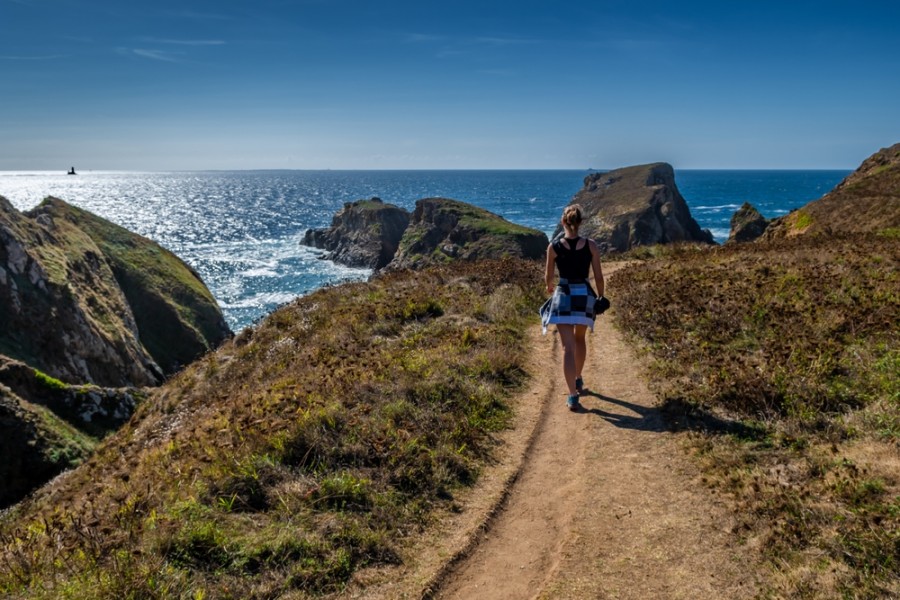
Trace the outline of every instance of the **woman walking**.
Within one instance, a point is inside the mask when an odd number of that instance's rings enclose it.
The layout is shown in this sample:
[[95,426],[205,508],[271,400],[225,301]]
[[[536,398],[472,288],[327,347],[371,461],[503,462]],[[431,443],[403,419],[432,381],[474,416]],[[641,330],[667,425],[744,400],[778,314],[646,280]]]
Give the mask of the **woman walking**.
[[[575,412],[580,409],[579,396],[583,389],[582,371],[586,356],[586,333],[588,328],[593,329],[595,317],[609,305],[604,296],[604,283],[597,245],[592,239],[580,237],[578,231],[582,221],[582,207],[575,203],[564,208],[561,222],[565,235],[548,245],[545,275],[547,292],[553,294],[541,308],[543,330],[546,334],[548,324],[555,324],[563,346],[563,371],[568,389],[567,407]],[[597,289],[595,293],[587,278],[592,269]],[[554,283],[554,265],[559,273],[558,283]]]

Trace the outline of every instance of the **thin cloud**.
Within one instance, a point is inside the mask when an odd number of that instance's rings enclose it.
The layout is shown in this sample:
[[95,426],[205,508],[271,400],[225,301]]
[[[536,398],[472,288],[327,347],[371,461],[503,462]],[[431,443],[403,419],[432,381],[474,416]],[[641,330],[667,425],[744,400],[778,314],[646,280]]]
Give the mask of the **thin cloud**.
[[407,43],[431,43],[444,41],[448,38],[444,36],[432,34],[414,33],[405,34],[404,38]]
[[525,45],[536,44],[540,43],[540,40],[505,37],[484,36],[474,38],[473,43],[495,46]]
[[150,43],[155,43],[172,45],[193,46],[213,46],[224,45],[227,43],[222,40],[183,40],[163,38],[153,38],[150,37],[146,38],[142,38],[142,41]]
[[164,14],[169,17],[202,20],[216,20],[220,21],[225,20],[230,21],[235,19],[232,16],[214,13],[206,13],[189,10],[183,10],[175,11],[171,10],[164,13]]
[[136,55],[141,57],[159,61],[170,62],[176,63],[181,61],[182,53],[176,53],[159,50],[143,49],[139,48],[135,48],[130,51]]
[[65,55],[60,55],[50,55],[28,56],[6,55],[0,55],[0,60],[19,61],[34,61],[53,60],[65,58]]

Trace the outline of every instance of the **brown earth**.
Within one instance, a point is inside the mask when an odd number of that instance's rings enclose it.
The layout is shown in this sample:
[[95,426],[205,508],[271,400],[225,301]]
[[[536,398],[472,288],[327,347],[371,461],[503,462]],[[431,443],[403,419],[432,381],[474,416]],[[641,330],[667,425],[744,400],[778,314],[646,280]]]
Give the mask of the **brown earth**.
[[[419,565],[442,558],[446,566],[425,583],[425,596],[442,599],[589,598],[753,598],[764,576],[752,548],[742,547],[731,532],[735,520],[700,481],[700,474],[681,449],[678,436],[669,432],[646,384],[635,353],[605,315],[589,338],[582,412],[572,413],[565,408],[565,388],[560,371],[562,348],[556,335],[541,336],[538,327],[534,331],[534,385],[522,396],[521,428],[507,446],[507,460],[486,476],[477,496],[479,505],[469,504],[449,529],[459,529],[453,542]],[[607,276],[621,264],[606,264]],[[613,280],[609,296],[616,297]]]

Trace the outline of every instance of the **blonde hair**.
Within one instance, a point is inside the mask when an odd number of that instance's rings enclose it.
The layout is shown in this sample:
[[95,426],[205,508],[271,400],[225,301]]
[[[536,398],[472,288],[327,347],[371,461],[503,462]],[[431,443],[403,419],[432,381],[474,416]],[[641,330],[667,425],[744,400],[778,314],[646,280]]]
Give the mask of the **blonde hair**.
[[561,221],[564,225],[573,230],[577,231],[583,219],[582,214],[583,208],[578,204],[573,204],[568,206],[564,209]]

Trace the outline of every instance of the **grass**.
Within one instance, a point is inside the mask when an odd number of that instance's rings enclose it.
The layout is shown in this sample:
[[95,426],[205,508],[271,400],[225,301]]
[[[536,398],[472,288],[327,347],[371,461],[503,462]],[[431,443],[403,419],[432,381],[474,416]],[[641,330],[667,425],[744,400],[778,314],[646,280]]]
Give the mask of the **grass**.
[[688,447],[704,470],[709,487],[731,503],[738,519],[736,535],[762,550],[776,573],[768,593],[772,597],[812,598],[827,597],[877,598],[900,594],[900,477],[895,466],[900,402],[900,342],[896,334],[900,311],[900,245],[895,238],[862,234],[851,237],[815,237],[707,250],[675,249],[616,275],[617,319],[646,349],[652,359],[652,376],[674,427],[688,431]]
[[0,523],[0,593],[17,598],[314,597],[347,589],[361,572],[393,572],[411,558],[404,553],[407,543],[434,525],[441,511],[452,510],[458,490],[475,482],[483,465],[492,458],[497,433],[507,427],[514,409],[509,398],[526,381],[524,331],[541,299],[539,269],[525,261],[491,261],[383,275],[370,282],[326,288],[290,304],[180,373],[142,405],[130,424],[102,444],[89,462],[68,476],[65,484],[19,509]]
[[490,257],[522,257],[536,259],[541,258],[546,248],[546,237],[541,232],[512,223],[483,209],[458,201],[442,198],[421,199],[432,213],[427,222],[411,223],[404,233],[399,245],[398,255],[405,263],[413,263],[417,265],[450,263],[456,258],[445,254],[444,246],[452,246],[462,259],[475,260]]
[[133,311],[142,343],[167,374],[186,364],[218,343],[228,332],[214,298],[195,271],[168,250],[149,240],[81,209],[49,197],[35,211],[47,210],[59,221],[64,220],[70,222],[68,239],[100,250],[116,280],[111,285],[120,287]]

